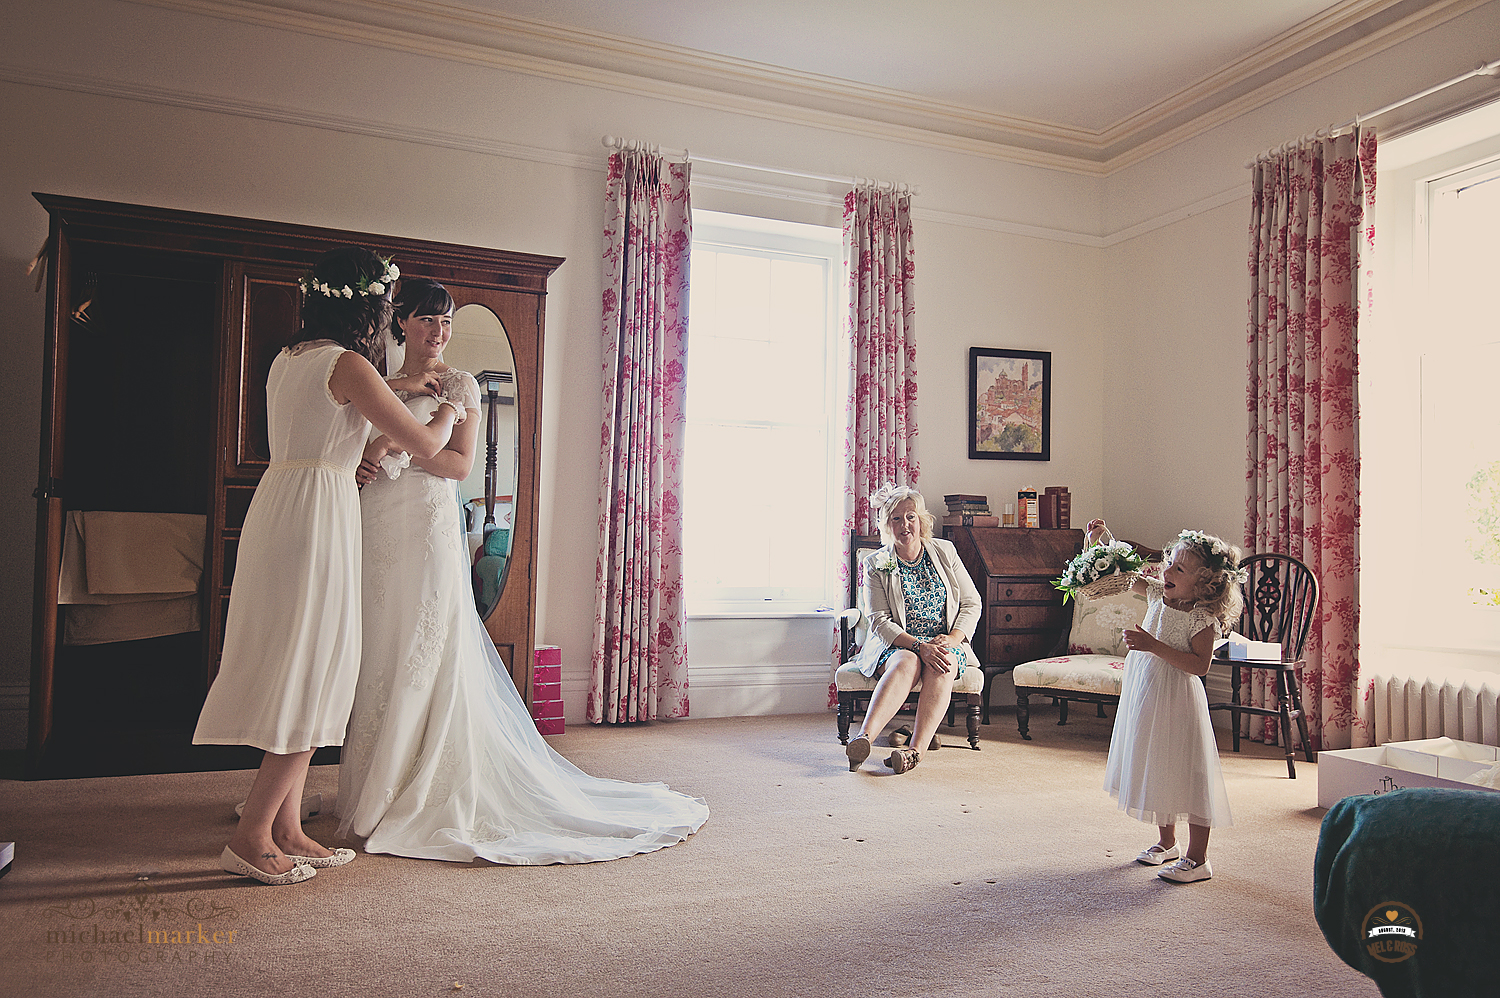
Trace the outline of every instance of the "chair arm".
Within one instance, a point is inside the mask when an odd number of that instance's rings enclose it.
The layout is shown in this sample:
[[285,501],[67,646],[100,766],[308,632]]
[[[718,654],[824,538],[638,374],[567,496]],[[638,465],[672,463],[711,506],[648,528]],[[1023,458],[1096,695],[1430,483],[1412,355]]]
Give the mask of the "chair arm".
[[858,650],[855,644],[857,628],[862,617],[861,611],[857,608],[848,608],[839,615],[839,658],[841,664],[846,664],[851,661]]

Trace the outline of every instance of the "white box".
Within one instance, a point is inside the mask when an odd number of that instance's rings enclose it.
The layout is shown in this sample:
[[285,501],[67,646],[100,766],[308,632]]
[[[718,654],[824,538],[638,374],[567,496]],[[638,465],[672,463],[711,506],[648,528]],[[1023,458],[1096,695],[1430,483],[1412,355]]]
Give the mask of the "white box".
[[1252,641],[1233,631],[1228,637],[1218,642],[1215,651],[1218,656],[1233,661],[1257,660],[1262,661],[1282,661],[1282,645],[1278,642],[1264,642]]
[[1500,761],[1500,748],[1441,737],[1414,741],[1388,743],[1379,747],[1321,751],[1317,757],[1318,781],[1318,807],[1328,808],[1347,795],[1378,794],[1409,787],[1443,787],[1456,789],[1487,790],[1492,789],[1462,781]]

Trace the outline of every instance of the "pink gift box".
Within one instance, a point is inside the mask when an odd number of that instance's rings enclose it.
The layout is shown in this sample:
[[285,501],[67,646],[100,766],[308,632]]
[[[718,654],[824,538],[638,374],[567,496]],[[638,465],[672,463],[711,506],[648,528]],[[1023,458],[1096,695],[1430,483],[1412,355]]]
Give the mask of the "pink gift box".
[[539,666],[534,668],[533,673],[533,683],[551,683],[560,682],[560,665],[553,665],[551,666]]
[[551,681],[547,682],[533,681],[532,701],[561,700],[560,687],[560,681]]
[[561,650],[559,646],[541,645],[534,649],[534,666],[538,668],[545,666],[561,666]]
[[534,719],[543,719],[562,718],[564,713],[564,705],[562,700],[558,699],[547,700],[533,699],[531,712]]
[[556,735],[565,733],[565,723],[562,717],[557,718],[535,719],[536,726],[541,734],[546,735]]

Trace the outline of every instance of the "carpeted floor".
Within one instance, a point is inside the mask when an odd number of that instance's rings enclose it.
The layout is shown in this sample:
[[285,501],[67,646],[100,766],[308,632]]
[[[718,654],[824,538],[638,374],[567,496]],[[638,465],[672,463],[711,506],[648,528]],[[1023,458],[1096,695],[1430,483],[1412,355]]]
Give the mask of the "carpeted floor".
[[[463,995],[879,998],[883,996],[1376,996],[1377,988],[1330,953],[1312,918],[1311,870],[1322,811],[1316,807],[1317,767],[1298,761],[1298,780],[1288,781],[1279,750],[1248,744],[1240,755],[1222,750],[1235,826],[1213,834],[1213,880],[1179,887],[1132,861],[1156,832],[1120,813],[1100,788],[1110,723],[1079,709],[1064,728],[1035,711],[1032,743],[1019,740],[1012,713],[1000,712],[973,753],[955,731],[911,773],[896,777],[872,756],[859,773],[849,773],[829,714],[693,720],[619,729],[575,728],[551,741],[590,773],[632,780],[660,779],[707,800],[713,815],[687,843],[646,856],[587,866],[523,868],[449,864],[367,855],[302,885],[274,889],[223,874],[216,862],[252,773],[235,772],[0,784],[0,839],[17,841],[14,870],[0,881],[0,993],[50,996]],[[318,766],[308,784],[333,800],[337,769]],[[336,820],[327,809],[308,829],[332,845]],[[143,945],[132,933],[140,928],[172,934]]]

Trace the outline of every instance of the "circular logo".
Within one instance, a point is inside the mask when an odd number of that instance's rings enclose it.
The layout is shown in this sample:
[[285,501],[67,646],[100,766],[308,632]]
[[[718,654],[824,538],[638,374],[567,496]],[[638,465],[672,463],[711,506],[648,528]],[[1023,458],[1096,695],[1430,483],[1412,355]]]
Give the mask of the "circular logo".
[[1370,910],[1364,918],[1361,928],[1361,940],[1368,953],[1377,960],[1388,963],[1400,963],[1414,955],[1422,938],[1422,926],[1420,918],[1412,907],[1400,902],[1382,902]]

